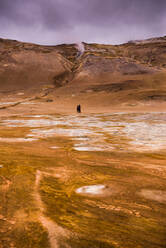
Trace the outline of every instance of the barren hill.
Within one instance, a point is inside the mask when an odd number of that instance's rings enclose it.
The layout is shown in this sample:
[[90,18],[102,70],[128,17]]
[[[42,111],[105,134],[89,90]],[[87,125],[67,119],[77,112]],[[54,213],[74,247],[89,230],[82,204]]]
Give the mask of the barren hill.
[[84,44],[84,52],[79,52],[75,44],[67,45],[66,44],[55,46],[44,46],[10,40],[0,39],[0,96],[4,98],[14,93],[15,97],[24,94],[22,98],[29,97],[43,97],[52,99],[57,108],[64,103],[66,108],[70,108],[70,103],[73,106],[79,102],[85,106],[94,108],[99,107],[108,108],[118,106],[142,106],[150,104],[163,104],[166,99],[166,37],[162,37],[139,41],[131,41],[125,44],[120,45]]

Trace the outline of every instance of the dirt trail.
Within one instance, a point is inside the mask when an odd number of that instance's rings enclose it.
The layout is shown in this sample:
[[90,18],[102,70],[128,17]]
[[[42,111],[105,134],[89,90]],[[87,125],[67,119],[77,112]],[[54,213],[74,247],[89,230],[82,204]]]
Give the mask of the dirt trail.
[[[43,172],[38,170],[36,173],[35,190],[35,198],[37,202],[38,207],[40,211],[39,215],[39,219],[42,224],[47,230],[51,248],[57,248],[59,247],[58,242],[59,238],[64,237],[67,235],[66,231],[61,227],[59,226],[54,222],[50,219],[44,215],[45,208],[40,196],[39,189],[40,182],[43,176],[52,176],[52,174],[50,173]],[[65,247],[67,248],[67,246]]]
[[26,99],[15,102],[10,104],[6,104],[6,105],[0,107],[0,111],[2,109],[7,109],[11,107],[14,107],[20,104],[25,103],[38,99],[36,96],[31,98],[26,98]]
[[26,98],[22,100],[17,101],[9,104],[6,104],[2,106],[0,106],[0,110],[5,109],[6,109],[17,106],[18,105],[32,102],[33,101],[41,99],[49,95],[54,89],[55,88],[48,88],[50,89],[45,89],[44,91],[39,94],[35,96]]

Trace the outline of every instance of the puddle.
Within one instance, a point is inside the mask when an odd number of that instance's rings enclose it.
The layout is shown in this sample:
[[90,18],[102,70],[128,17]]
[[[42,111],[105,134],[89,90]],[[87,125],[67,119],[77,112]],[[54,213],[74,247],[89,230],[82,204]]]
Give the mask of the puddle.
[[156,190],[151,190],[143,189],[139,194],[145,198],[152,200],[157,201],[161,203],[166,203],[166,191]]
[[92,185],[90,186],[84,186],[80,188],[79,187],[76,191],[76,193],[81,194],[85,194],[96,195],[103,194],[103,192],[106,187],[105,185]]

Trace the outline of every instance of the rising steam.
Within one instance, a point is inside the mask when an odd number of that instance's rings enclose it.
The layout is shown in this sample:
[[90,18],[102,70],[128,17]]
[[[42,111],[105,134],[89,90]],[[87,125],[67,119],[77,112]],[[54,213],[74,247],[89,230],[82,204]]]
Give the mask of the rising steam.
[[76,47],[78,51],[78,55],[77,56],[79,57],[83,55],[85,51],[85,47],[83,43],[81,42],[80,42],[76,44]]

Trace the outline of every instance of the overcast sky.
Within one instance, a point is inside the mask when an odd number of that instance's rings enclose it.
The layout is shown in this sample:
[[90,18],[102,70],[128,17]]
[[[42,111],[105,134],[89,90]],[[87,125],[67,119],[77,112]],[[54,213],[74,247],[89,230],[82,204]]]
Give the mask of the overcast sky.
[[22,41],[33,42],[43,44],[74,43],[79,41],[116,44],[123,43],[129,40],[146,38],[166,35],[166,0],[0,0],[0,37],[5,38],[16,39]]

